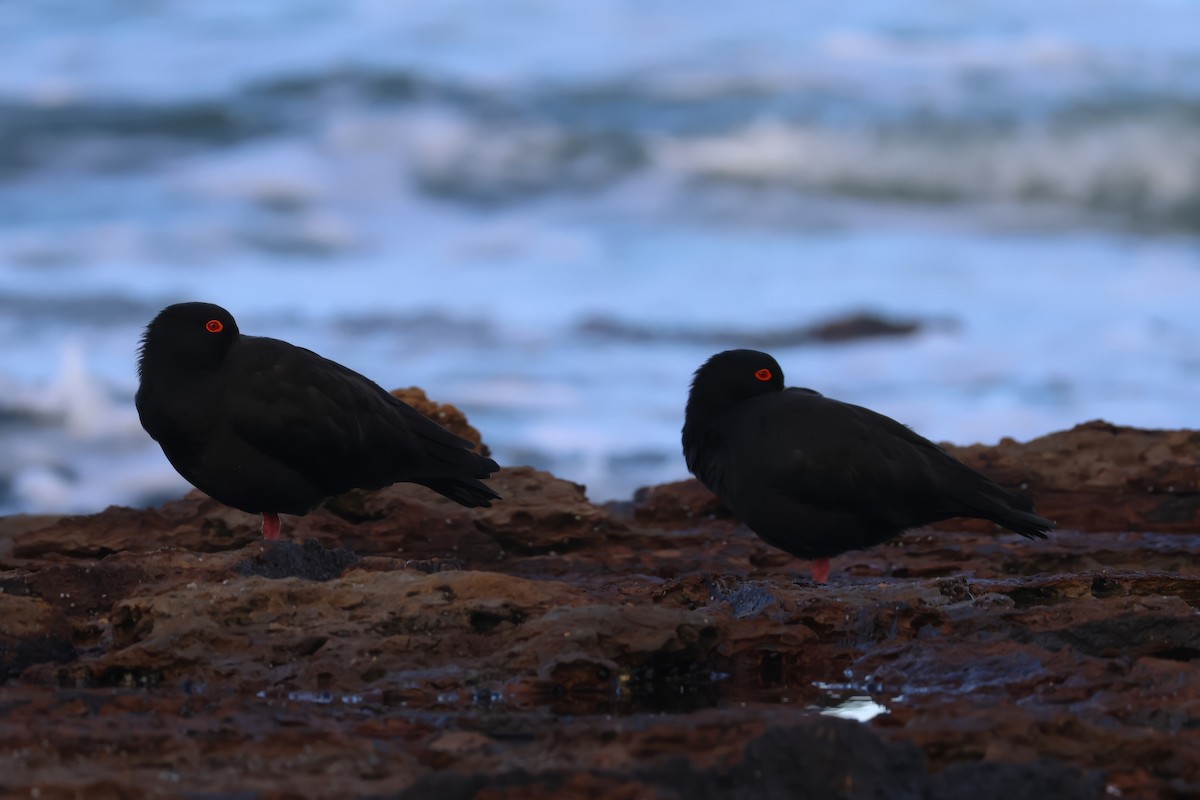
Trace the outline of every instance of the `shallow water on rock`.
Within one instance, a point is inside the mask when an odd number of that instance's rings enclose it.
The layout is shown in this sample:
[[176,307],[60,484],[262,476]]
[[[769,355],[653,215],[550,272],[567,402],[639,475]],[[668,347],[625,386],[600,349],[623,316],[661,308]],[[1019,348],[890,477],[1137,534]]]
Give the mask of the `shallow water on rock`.
[[[1200,784],[1200,739],[1193,721],[1200,706],[1200,570],[1194,562],[1200,523],[1173,522],[1175,533],[1113,533],[1065,529],[1036,544],[992,531],[930,530],[836,560],[829,584],[809,581],[806,565],[769,547],[726,517],[706,512],[694,487],[659,487],[622,508],[592,506],[578,487],[533,470],[513,469],[495,479],[507,503],[470,512],[406,486],[358,497],[360,515],[317,511],[292,523],[293,541],[262,543],[256,520],[195,495],[151,511],[113,508],[99,515],[9,526],[0,561],[0,769],[18,793],[58,786],[65,793],[134,786],[165,795],[291,792],[298,796],[396,796],[439,776],[528,793],[529,781],[596,781],[594,796],[607,796],[625,783],[652,797],[696,781],[716,785],[736,773],[762,796],[828,796],[843,785],[919,786],[921,798],[948,800],[1002,785],[1009,796],[1096,797],[1106,784],[1132,797],[1158,797],[1163,786]],[[1129,494],[1103,525],[1159,508],[1155,494]],[[1066,490],[1042,496],[1064,521],[1083,504]],[[1121,437],[1107,429],[1084,431],[1088,436]],[[1186,447],[1176,463],[1196,468]],[[177,778],[159,778],[167,762]],[[1145,452],[1142,433],[1130,450]]]

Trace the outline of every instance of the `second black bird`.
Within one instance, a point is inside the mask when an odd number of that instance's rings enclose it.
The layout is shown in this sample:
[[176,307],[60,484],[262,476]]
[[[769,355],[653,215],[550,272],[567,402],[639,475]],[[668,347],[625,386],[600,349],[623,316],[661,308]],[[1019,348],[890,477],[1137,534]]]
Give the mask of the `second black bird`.
[[419,483],[467,507],[488,506],[500,496],[480,481],[499,469],[495,461],[472,451],[473,445],[396,398],[364,376],[313,352],[277,339],[242,335],[233,317],[222,307],[204,303],[185,303],[168,306],[151,321],[144,334],[138,364],[140,383],[135,401],[141,422],[179,473],[193,485],[226,505],[263,516],[263,533],[268,540],[279,537],[279,513],[303,515],[329,497],[355,488],[376,489],[401,481]]
[[1030,500],[957,461],[937,445],[894,420],[865,408],[833,400],[808,389],[785,388],[782,370],[771,356],[754,350],[731,350],[715,355],[696,371],[687,404],[681,442],[688,467],[750,529],[770,544],[796,556],[814,560],[813,575],[819,582],[827,579],[830,556],[878,544],[911,528],[954,517],[986,519],[1029,538],[1043,538],[1054,523],[1034,513]]

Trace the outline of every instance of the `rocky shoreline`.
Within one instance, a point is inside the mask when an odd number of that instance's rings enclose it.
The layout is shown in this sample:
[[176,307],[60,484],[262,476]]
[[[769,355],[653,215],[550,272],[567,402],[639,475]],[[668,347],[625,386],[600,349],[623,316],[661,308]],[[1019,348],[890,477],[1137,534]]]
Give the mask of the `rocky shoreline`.
[[[113,508],[91,516],[0,519],[0,794],[44,798],[512,797],[679,798],[840,797],[853,798],[1188,797],[1200,794],[1200,432],[1136,430],[1095,422],[1030,442],[956,448],[956,455],[1004,483],[1022,486],[1061,528],[1039,544],[960,521],[910,533],[895,543],[834,559],[830,585],[811,584],[806,565],[764,544],[729,518],[695,481],[647,488],[626,503],[591,504],[581,487],[527,467],[507,468],[491,483],[508,499],[491,509],[465,509],[411,484],[343,496],[304,518],[286,518],[283,543],[261,542],[256,519],[194,494],[149,511]],[[423,407],[463,433],[468,427],[457,411]]]

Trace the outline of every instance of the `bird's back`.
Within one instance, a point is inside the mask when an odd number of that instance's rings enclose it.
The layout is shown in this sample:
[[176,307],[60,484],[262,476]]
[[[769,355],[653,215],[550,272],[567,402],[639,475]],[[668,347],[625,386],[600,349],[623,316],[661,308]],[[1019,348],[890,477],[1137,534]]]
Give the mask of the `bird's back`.
[[312,352],[275,339],[243,336],[226,359],[224,412],[239,437],[251,445],[287,464],[329,496],[354,488],[378,488],[401,480],[471,478],[485,477],[498,468],[495,462],[472,451],[473,443],[455,435],[396,398],[363,375]]
[[941,448],[892,419],[865,408],[827,398],[809,390],[789,389],[745,400],[713,421],[701,447],[688,458],[694,472],[754,531],[781,548],[805,557],[821,557],[882,542],[910,527],[956,516],[983,517],[1018,529],[1049,522],[1029,513],[1032,520],[1017,519],[1030,505],[1022,496],[999,486],[954,459]]
[[183,477],[221,502],[251,512],[305,513],[328,497],[356,488],[375,489],[400,481],[420,482],[466,505],[486,505],[498,495],[478,480],[499,469],[495,462],[472,451],[472,443],[453,434],[394,397],[366,377],[313,352],[276,339],[241,335],[213,370],[173,369],[169,362],[159,361],[144,370],[136,401],[142,423]]

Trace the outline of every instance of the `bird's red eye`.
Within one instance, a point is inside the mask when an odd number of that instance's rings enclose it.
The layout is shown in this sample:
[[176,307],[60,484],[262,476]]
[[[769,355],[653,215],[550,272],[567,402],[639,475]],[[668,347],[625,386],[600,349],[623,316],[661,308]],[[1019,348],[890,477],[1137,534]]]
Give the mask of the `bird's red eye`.
[[772,373],[768,368],[764,368],[755,372],[754,374],[757,379],[761,381],[769,381],[772,377]]
[[212,333],[220,333],[224,328],[223,323],[217,319],[210,319],[205,326],[206,330]]

